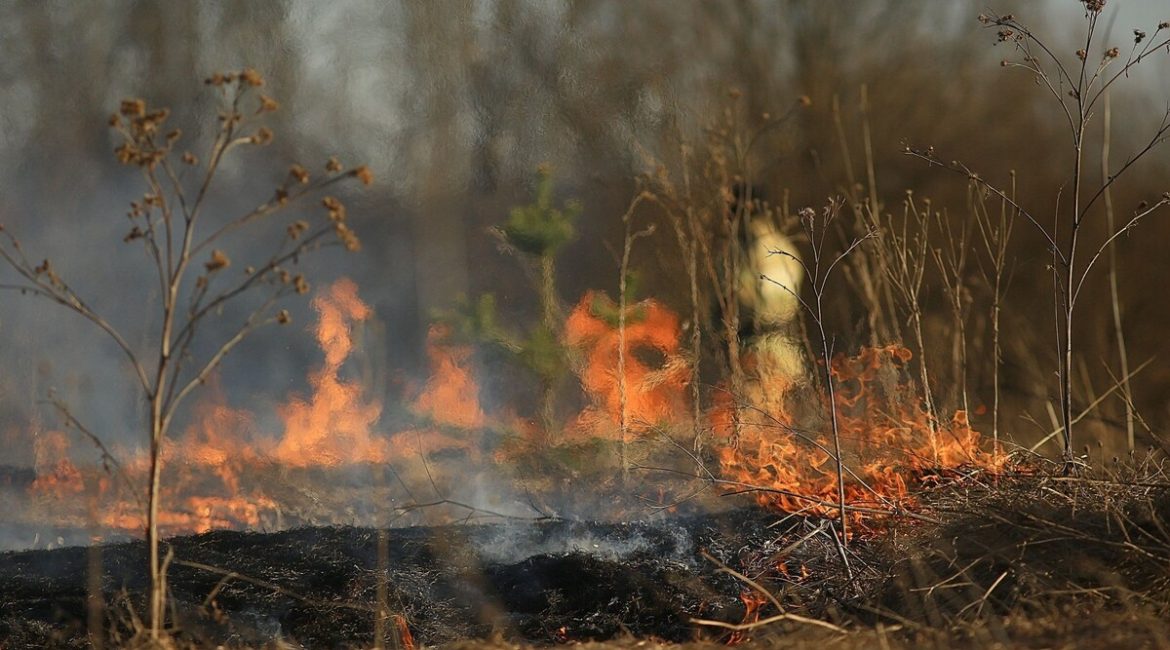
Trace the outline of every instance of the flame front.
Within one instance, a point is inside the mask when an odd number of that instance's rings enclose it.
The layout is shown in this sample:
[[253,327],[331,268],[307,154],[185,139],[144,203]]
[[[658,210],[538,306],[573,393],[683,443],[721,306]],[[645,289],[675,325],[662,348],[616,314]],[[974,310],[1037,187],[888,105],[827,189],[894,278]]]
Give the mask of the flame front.
[[[368,394],[361,383],[345,378],[345,367],[354,355],[356,327],[374,315],[351,280],[341,279],[318,294],[311,303],[318,316],[313,330],[324,361],[308,375],[309,394],[293,396],[275,409],[282,428],[275,435],[256,430],[261,417],[228,404],[223,390],[214,380],[195,406],[193,423],[164,450],[162,530],[168,534],[225,528],[281,527],[289,507],[276,491],[311,492],[306,480],[286,490],[278,482],[290,473],[394,465],[399,469],[438,453],[462,468],[489,459],[508,463],[507,444],[494,449],[486,441],[512,435],[514,439],[548,440],[507,404],[488,410],[481,401],[473,345],[454,336],[450,327],[435,324],[426,336],[430,379],[403,399],[405,424],[390,432],[379,429],[383,404]],[[831,363],[847,505],[854,507],[853,518],[861,523],[861,512],[888,511],[913,505],[912,487],[962,466],[993,468],[992,457],[980,449],[980,439],[961,410],[947,421],[936,421],[925,411],[905,370],[911,353],[900,345],[863,349],[854,357],[839,356]],[[744,360],[748,375],[738,394],[717,389],[704,416],[714,443],[708,447],[725,479],[752,489],[759,504],[787,512],[836,517],[838,475],[824,392],[811,389],[793,352],[756,345]],[[565,445],[591,439],[614,439],[623,433],[643,438],[653,431],[693,436],[689,396],[694,364],[682,346],[679,317],[654,299],[628,305],[623,320],[616,304],[601,292],[587,292],[565,320],[563,345],[586,402],[567,422]],[[77,525],[140,533],[145,525],[140,494],[149,465],[146,454],[137,454],[109,472],[88,470],[71,459],[67,436],[50,431],[35,438],[36,480],[29,490],[46,512],[66,512],[91,494],[86,511],[72,515]],[[336,523],[354,520],[344,507],[322,521]],[[373,497],[369,486],[354,489],[353,496]],[[424,462],[429,485],[437,478]]]
[[388,456],[386,441],[372,434],[381,414],[381,403],[367,399],[361,384],[340,379],[340,369],[353,351],[352,326],[371,317],[373,311],[358,297],[356,283],[343,278],[330,287],[327,292],[314,298],[312,305],[319,317],[315,332],[318,343],[325,354],[325,364],[309,376],[313,393],[305,399],[295,398],[279,410],[286,429],[272,455],[275,460],[286,466],[301,467],[321,465],[332,466],[362,462],[384,462]]
[[[903,369],[912,356],[909,350],[899,345],[864,348],[855,357],[838,356],[831,366],[843,460],[846,504],[855,508],[850,517],[862,524],[866,510],[891,511],[913,505],[911,484],[934,478],[964,466],[993,469],[993,457],[980,449],[980,435],[971,428],[965,412],[957,411],[949,422],[934,421],[924,409]],[[739,402],[726,393],[713,412],[712,424],[728,443],[720,448],[718,457],[724,476],[747,485],[765,489],[755,493],[759,503],[788,512],[830,517],[838,513],[838,478],[831,427],[823,416],[813,429],[801,425],[788,411],[787,400],[795,386],[783,382],[770,391],[767,383],[757,389],[769,398],[763,403]],[[737,439],[732,430],[737,418],[740,426]]]
[[[281,506],[260,487],[245,480],[251,471],[277,465],[294,468],[325,467],[365,462],[384,462],[389,455],[386,440],[374,431],[382,410],[380,402],[367,396],[361,384],[343,379],[341,369],[354,351],[353,326],[372,317],[372,310],[358,296],[356,283],[343,278],[315,297],[311,305],[319,316],[313,332],[324,355],[324,364],[309,375],[310,395],[294,396],[276,410],[284,425],[280,436],[265,436],[255,431],[255,416],[249,411],[231,407],[217,381],[212,381],[202,399],[194,405],[195,420],[173,443],[164,446],[162,458],[164,483],[159,525],[165,534],[196,533],[219,528],[252,528],[281,525]],[[138,533],[146,527],[139,488],[148,474],[149,456],[138,452],[95,481],[100,507],[72,518],[75,525]],[[29,489],[37,502],[70,504],[69,495],[84,491],[83,473],[69,460],[69,443],[63,433],[51,432],[37,438],[37,480]]]
[[391,436],[391,445],[401,458],[407,456],[424,457],[444,450],[459,450],[477,458],[479,449],[478,431],[487,424],[487,419],[479,400],[479,387],[471,369],[472,346],[452,342],[450,328],[443,325],[433,325],[428,332],[427,344],[430,378],[411,405],[411,410],[424,426],[399,432]]
[[[566,343],[582,352],[584,357],[579,375],[582,387],[591,403],[577,416],[575,430],[580,435],[592,437],[610,437],[618,434],[624,405],[627,430],[635,434],[641,434],[660,424],[672,425],[682,421],[687,409],[686,387],[690,377],[690,365],[681,353],[679,319],[674,313],[654,300],[646,300],[626,307],[623,348],[622,343],[623,333],[617,322],[618,306],[602,293],[587,292],[566,321]],[[638,355],[641,350],[661,358],[661,363],[654,368]]]

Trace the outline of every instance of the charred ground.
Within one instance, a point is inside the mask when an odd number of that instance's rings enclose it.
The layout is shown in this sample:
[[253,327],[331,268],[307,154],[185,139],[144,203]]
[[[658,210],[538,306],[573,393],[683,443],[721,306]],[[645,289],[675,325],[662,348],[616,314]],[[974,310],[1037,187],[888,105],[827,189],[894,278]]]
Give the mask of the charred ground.
[[[1170,484],[1149,466],[1120,473],[1070,479],[1048,474],[1038,467],[999,476],[972,477],[925,492],[915,517],[875,521],[845,549],[838,548],[820,521],[751,509],[638,523],[605,523],[556,520],[386,530],[379,561],[379,532],[364,527],[305,528],[274,533],[214,532],[171,540],[176,558],[169,571],[179,641],[196,645],[257,646],[284,643],[315,647],[368,647],[374,643],[375,619],[383,610],[392,636],[421,644],[551,644],[572,641],[720,643],[753,640],[802,647],[827,644],[837,647],[1076,647],[1082,645],[1160,647],[1170,606]],[[0,556],[0,629],[8,647],[81,647],[87,645],[87,573],[101,566],[102,628],[112,642],[131,638],[147,584],[141,542],[96,547],[9,553]],[[783,614],[790,617],[738,632],[696,623],[695,619],[748,624]],[[777,599],[784,612],[728,568],[746,576]]]

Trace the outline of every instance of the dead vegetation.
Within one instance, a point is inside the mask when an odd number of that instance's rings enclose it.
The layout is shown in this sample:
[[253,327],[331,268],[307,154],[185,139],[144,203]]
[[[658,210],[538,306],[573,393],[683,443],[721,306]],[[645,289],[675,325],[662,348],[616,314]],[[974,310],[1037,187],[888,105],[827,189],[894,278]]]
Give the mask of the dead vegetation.
[[[85,572],[80,551],[0,555],[0,634],[17,645],[111,643],[373,645],[451,644],[484,647],[608,640],[610,645],[767,643],[795,647],[1163,647],[1170,616],[1170,483],[1157,452],[1135,455],[1135,427],[1144,422],[1134,405],[1129,364],[1115,288],[1113,310],[1123,371],[1098,393],[1075,344],[1078,298],[1095,265],[1107,264],[1116,283],[1116,247],[1138,223],[1170,203],[1163,193],[1117,222],[1109,198],[1114,180],[1167,138],[1165,118],[1146,145],[1110,174],[1107,131],[1100,182],[1087,190],[1090,117],[1113,83],[1137,64],[1167,48],[1166,25],[1136,36],[1127,59],[1116,47],[1091,55],[1101,2],[1086,2],[1086,44],[1072,66],[1011,15],[981,18],[1022,55],[1022,66],[1054,95],[1073,135],[1072,203],[1058,196],[1051,225],[1020,195],[1014,171],[1002,186],[929,148],[907,153],[962,174],[966,203],[947,207],[907,190],[890,206],[877,179],[866,90],[858,113],[864,181],[855,178],[845,113],[833,102],[836,144],[847,163],[843,191],[818,206],[793,209],[786,194],[757,194],[759,143],[811,104],[802,96],[783,116],[752,115],[734,90],[721,117],[695,142],[680,141],[670,161],[650,156],[622,222],[614,295],[590,290],[572,308],[563,302],[558,257],[574,237],[580,204],[558,202],[550,171],[542,167],[533,203],[516,208],[494,233],[502,252],[517,259],[527,275],[540,313],[527,327],[498,318],[495,295],[486,293],[441,316],[428,341],[435,374],[406,409],[411,421],[377,444],[372,462],[400,461],[408,439],[435,498],[382,508],[395,516],[437,505],[484,513],[447,495],[467,474],[490,466],[535,504],[605,501],[613,518],[628,516],[639,499],[654,514],[687,512],[697,519],[634,525],[596,522],[588,532],[619,546],[640,535],[651,546],[617,558],[567,545],[499,561],[467,539],[502,529],[301,529],[273,534],[215,532],[176,540],[165,558],[159,556],[160,451],[166,434],[178,370],[164,342],[155,384],[124,342],[60,280],[51,264],[25,261],[14,238],[1,251],[31,291],[64,304],[112,335],[128,354],[157,413],[150,431],[149,562],[140,545],[109,546]],[[131,100],[112,121],[127,137],[117,159],[144,169],[153,192],[132,210],[128,242],[145,242],[165,287],[179,287],[187,264],[206,270],[194,284],[197,307],[233,263],[213,240],[164,261],[171,226],[193,228],[181,188],[151,174],[167,168],[173,139],[152,140],[166,115]],[[1018,223],[1030,223],[1049,261],[1056,368],[1028,347],[1046,338],[1019,326],[1039,317],[1003,311],[1013,278],[1012,239]],[[286,251],[247,277],[267,278],[273,299],[310,288],[280,267],[332,232],[346,249],[358,248],[339,201],[325,197],[328,219],[288,224]],[[1050,413],[1033,446],[1011,438],[1023,418],[1004,418],[1004,358],[1016,355],[1015,379],[1057,376],[1055,403],[1040,397],[1030,406]],[[1126,413],[1125,461],[1094,460],[1074,450],[1073,428],[1108,400]],[[805,313],[760,334],[746,334],[745,279],[783,286]],[[651,239],[665,235],[672,250],[670,270],[685,299],[672,306],[638,293],[637,267]],[[758,222],[790,239],[765,255],[799,262],[807,285],[770,278],[743,249]],[[370,173],[329,162],[324,182],[294,165],[270,208],[347,176],[369,184]],[[479,374],[520,379],[510,389],[528,395],[495,410],[482,399]],[[231,144],[266,144],[273,135],[264,128],[236,139],[234,104],[211,164]],[[233,472],[248,471],[252,457],[207,443]],[[220,359],[215,356],[180,389],[176,402],[202,383]],[[575,525],[541,513],[526,535]],[[1109,218],[1096,244],[1085,250],[1086,219]],[[744,493],[757,505],[729,514],[716,505]],[[349,338],[323,375],[337,385]],[[255,87],[258,77],[242,74],[208,83]],[[1059,438],[1059,463],[1034,453]],[[270,210],[268,203],[224,228],[233,229]],[[275,110],[276,103],[262,95],[257,113]],[[158,198],[175,192],[180,211]],[[182,314],[172,298],[163,314]],[[67,426],[85,431],[66,411]]]

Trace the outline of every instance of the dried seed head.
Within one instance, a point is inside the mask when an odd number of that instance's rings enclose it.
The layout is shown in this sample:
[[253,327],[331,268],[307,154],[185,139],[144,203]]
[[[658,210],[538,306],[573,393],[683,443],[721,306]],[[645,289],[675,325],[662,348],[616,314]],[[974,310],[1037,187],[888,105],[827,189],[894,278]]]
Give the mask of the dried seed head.
[[310,225],[306,221],[298,220],[288,226],[287,231],[290,238],[294,240],[299,239],[303,233],[307,231]]
[[359,180],[364,185],[368,186],[372,184],[374,180],[373,174],[366,165],[362,165],[351,171],[351,174]]
[[1104,8],[1106,4],[1106,0],[1083,0],[1086,8],[1089,12],[1100,13]]
[[256,145],[263,146],[272,142],[274,136],[272,131],[266,127],[260,127],[254,135],[250,137],[250,142]]
[[334,225],[334,230],[339,240],[347,251],[354,252],[360,250],[361,245],[358,237],[346,224],[339,222]]
[[145,114],[146,106],[144,101],[140,99],[135,98],[133,99],[126,99],[121,102],[120,107],[120,113],[125,116],[130,117],[140,117]]
[[139,155],[139,150],[134,146],[128,143],[124,143],[115,149],[115,158],[122,164],[129,164],[136,161]]
[[208,272],[214,272],[229,267],[231,262],[227,255],[222,251],[217,249],[212,251],[210,258],[204,265]]
[[186,152],[182,155],[181,159],[184,164],[191,165],[198,165],[198,159],[195,155],[190,152]]
[[214,86],[219,87],[223,86],[227,80],[226,79],[223,73],[217,72],[205,79],[205,84]]
[[1118,57],[1120,52],[1118,47],[1113,47],[1106,51],[1104,55],[1106,59],[1113,59]]
[[242,85],[245,85],[253,87],[259,87],[263,85],[264,81],[261,75],[254,68],[246,68],[239,73],[239,79]]
[[328,160],[325,166],[326,171],[330,173],[336,173],[341,171],[343,167],[339,160],[336,156],[331,156]]
[[262,94],[259,98],[259,107],[257,111],[257,114],[268,112],[276,112],[279,108],[279,103],[270,97]]
[[299,294],[304,294],[308,293],[310,289],[310,285],[302,274],[297,274],[293,279],[294,290]]
[[322,201],[322,205],[328,210],[328,218],[331,222],[338,223],[344,222],[346,215],[346,208],[339,200],[331,196],[325,196]]
[[276,320],[278,324],[285,325],[289,324],[291,321],[291,317],[289,313],[286,309],[282,309],[276,316]]
[[296,179],[301,184],[308,184],[310,180],[309,172],[302,166],[298,164],[295,164],[290,167],[290,175]]
[[1077,49],[1076,54],[1077,58],[1082,61],[1085,61],[1087,57],[1087,52],[1083,49]]

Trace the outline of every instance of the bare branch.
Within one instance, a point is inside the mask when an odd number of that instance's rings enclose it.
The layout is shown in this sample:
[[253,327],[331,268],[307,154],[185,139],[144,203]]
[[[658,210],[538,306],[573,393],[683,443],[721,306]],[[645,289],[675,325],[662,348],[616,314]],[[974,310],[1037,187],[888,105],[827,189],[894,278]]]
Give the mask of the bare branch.
[[1095,252],[1083,269],[1072,294],[1072,300],[1075,302],[1090,271],[1102,255],[1114,241],[1137,225],[1145,217],[1164,206],[1170,205],[1170,199],[1164,198],[1133,217],[1123,226],[1107,238]]
[[941,161],[930,151],[922,151],[907,147],[904,153],[941,167],[946,170],[965,176],[971,181],[989,191],[1007,203],[1020,214],[1024,215],[1028,220],[1045,239],[1051,252],[1064,264],[1068,263],[1064,254],[1047,228],[1040,224],[1034,216],[1004,191],[984,179],[961,163],[955,161],[949,165]]

